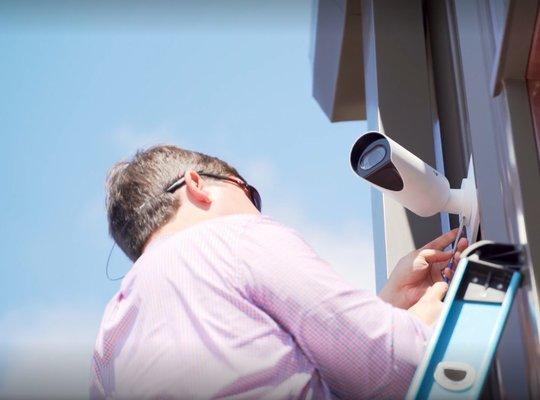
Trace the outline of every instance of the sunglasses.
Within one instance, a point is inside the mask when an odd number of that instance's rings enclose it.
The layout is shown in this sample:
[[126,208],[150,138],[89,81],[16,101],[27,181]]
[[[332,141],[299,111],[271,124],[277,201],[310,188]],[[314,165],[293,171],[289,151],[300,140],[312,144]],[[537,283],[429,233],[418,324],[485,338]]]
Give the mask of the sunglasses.
[[[226,176],[211,174],[210,173],[198,172],[199,175],[205,177],[220,180],[226,181],[234,184],[238,186],[244,190],[253,204],[257,209],[260,213],[262,208],[262,204],[260,195],[256,189],[251,185],[247,184],[243,178],[239,177],[240,181],[230,177]],[[178,180],[173,183],[167,188],[165,190],[166,193],[173,193],[180,188],[185,184],[185,173]]]

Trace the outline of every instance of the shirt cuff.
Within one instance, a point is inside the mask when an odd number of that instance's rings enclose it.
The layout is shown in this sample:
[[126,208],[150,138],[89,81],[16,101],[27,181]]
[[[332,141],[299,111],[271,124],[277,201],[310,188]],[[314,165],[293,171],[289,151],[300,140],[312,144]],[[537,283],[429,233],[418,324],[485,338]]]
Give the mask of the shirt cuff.
[[434,332],[434,326],[429,326],[422,321],[419,317],[405,310],[395,309],[394,321],[397,329],[394,332],[394,362],[395,368],[412,367],[415,369],[422,359],[428,344]]

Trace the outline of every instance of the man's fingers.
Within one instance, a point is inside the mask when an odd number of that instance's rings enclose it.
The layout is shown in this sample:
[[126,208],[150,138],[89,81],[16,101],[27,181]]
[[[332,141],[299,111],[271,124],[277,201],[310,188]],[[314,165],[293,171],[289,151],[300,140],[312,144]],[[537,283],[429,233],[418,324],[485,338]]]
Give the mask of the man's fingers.
[[452,251],[444,251],[432,249],[423,249],[419,254],[419,256],[424,258],[424,260],[428,262],[430,264],[441,262],[449,260],[452,256]]
[[458,241],[457,250],[457,251],[462,252],[468,245],[468,240],[466,238],[462,238]]
[[468,245],[468,240],[465,238],[461,238],[458,243],[456,251],[454,257],[454,267],[455,265],[456,267],[460,260],[461,253],[465,250]]
[[448,284],[444,282],[437,282],[430,287],[429,287],[424,296],[425,300],[437,301],[441,301],[444,297],[448,289]]
[[446,268],[443,270],[443,274],[447,279],[451,280],[452,279],[454,274],[454,270],[453,270],[449,268]]
[[442,250],[454,242],[458,232],[458,229],[454,229],[442,235],[425,245],[422,249],[433,249]]
[[458,264],[460,260],[461,252],[457,251],[454,256],[453,262],[454,260],[454,266],[458,266],[456,265]]

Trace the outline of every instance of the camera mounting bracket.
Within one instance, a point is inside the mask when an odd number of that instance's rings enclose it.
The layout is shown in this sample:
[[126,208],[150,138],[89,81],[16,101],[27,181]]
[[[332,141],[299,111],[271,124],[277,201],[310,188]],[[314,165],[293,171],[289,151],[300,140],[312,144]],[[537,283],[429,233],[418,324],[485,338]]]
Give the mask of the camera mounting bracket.
[[476,181],[475,182],[474,165],[471,157],[469,161],[469,165],[467,177],[462,180],[461,189],[450,189],[450,194],[447,202],[442,211],[453,214],[457,214],[463,217],[469,243],[473,243],[476,239],[478,233],[480,218],[477,196]]

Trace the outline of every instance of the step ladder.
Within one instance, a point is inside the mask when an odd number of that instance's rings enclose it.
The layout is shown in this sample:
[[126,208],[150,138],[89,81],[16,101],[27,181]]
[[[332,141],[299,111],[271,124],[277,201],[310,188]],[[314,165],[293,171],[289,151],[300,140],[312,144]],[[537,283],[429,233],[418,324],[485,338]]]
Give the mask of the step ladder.
[[479,399],[492,364],[496,350],[521,279],[521,268],[523,264],[523,252],[520,246],[481,241],[468,247],[463,253],[445,298],[443,311],[421,363],[417,369],[406,397],[409,400],[432,399]]

